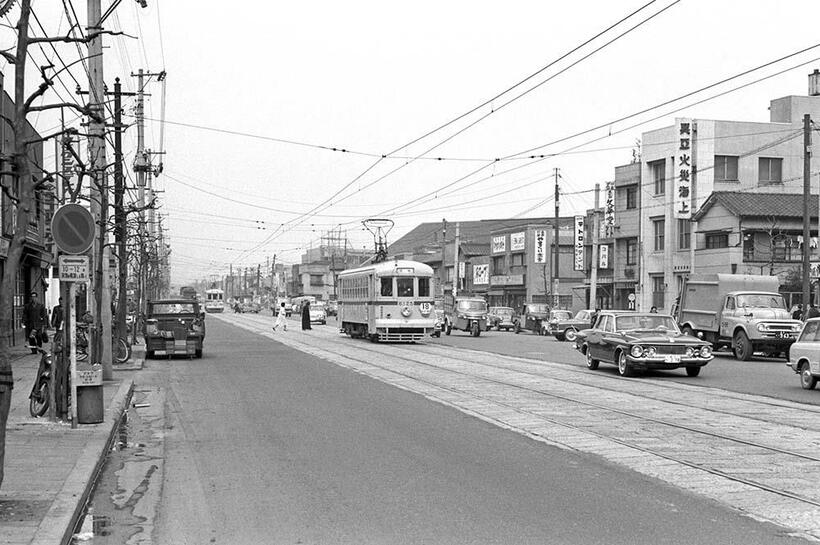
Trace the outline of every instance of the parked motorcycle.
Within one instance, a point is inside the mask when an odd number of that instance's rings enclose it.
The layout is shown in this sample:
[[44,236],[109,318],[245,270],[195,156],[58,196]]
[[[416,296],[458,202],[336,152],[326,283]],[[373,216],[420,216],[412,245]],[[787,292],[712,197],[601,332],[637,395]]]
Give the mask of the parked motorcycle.
[[49,352],[41,348],[36,348],[41,354],[40,364],[30,396],[30,413],[32,417],[39,417],[44,415],[48,409],[50,401],[50,383],[52,379],[52,357]]

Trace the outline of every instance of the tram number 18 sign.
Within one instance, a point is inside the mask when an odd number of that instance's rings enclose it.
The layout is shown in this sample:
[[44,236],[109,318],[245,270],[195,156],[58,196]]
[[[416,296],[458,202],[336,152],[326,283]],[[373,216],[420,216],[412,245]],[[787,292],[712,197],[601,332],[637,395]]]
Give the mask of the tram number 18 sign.
[[90,280],[89,271],[89,256],[83,256],[61,255],[59,258],[59,280],[73,282],[87,282]]

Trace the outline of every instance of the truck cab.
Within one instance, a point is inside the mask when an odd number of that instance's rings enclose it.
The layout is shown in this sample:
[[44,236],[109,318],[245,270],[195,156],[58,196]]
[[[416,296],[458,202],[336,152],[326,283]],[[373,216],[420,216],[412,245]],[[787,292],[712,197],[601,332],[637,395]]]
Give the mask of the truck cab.
[[450,335],[453,329],[469,332],[473,336],[478,337],[481,331],[488,330],[487,321],[488,308],[486,302],[483,298],[477,297],[465,297],[459,296],[455,297],[449,294],[444,297],[444,330],[446,335]]
[[749,361],[755,352],[763,352],[769,355],[783,354],[788,360],[790,346],[795,341],[802,326],[801,321],[792,319],[782,295],[777,292],[779,281],[776,276],[716,274],[712,275],[694,275],[684,281],[676,317],[684,333],[698,336],[712,343],[716,349],[722,346],[731,347],[737,359]]

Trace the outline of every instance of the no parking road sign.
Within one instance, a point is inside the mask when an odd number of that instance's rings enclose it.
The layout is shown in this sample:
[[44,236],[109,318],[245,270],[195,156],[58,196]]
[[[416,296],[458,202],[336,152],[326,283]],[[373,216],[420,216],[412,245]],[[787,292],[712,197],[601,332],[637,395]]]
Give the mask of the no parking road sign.
[[70,203],[62,206],[55,211],[51,224],[54,242],[60,251],[70,254],[81,254],[86,252],[94,242],[96,227],[92,214],[84,207],[75,203]]

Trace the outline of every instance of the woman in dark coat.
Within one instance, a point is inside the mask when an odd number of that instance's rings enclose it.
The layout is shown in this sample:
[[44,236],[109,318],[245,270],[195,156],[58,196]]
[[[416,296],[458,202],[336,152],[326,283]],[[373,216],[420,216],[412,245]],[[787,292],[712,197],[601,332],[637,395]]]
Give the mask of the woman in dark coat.
[[306,300],[303,305],[302,310],[302,330],[311,330],[310,317],[310,306],[309,301]]

